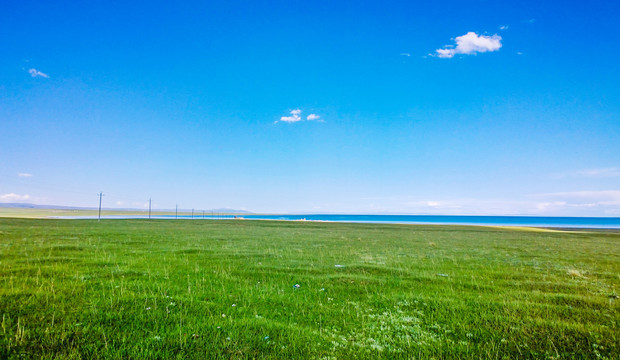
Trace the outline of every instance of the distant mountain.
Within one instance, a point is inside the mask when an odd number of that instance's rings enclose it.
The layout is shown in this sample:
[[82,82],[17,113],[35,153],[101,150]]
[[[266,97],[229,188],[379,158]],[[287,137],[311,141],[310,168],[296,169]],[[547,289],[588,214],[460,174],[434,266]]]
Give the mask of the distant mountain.
[[[42,205],[26,203],[0,203],[0,208],[21,208],[42,209],[65,210],[97,210],[97,207],[82,207],[72,206],[50,205]],[[195,213],[202,213],[203,211],[208,214],[213,213],[242,214],[251,214],[252,212],[244,210],[240,210],[224,208],[219,208],[217,209],[194,209]],[[102,210],[111,211],[148,211],[148,209],[126,208],[102,208]],[[161,209],[153,208],[152,212],[174,212],[176,209]],[[191,212],[192,209],[178,209],[179,212]]]

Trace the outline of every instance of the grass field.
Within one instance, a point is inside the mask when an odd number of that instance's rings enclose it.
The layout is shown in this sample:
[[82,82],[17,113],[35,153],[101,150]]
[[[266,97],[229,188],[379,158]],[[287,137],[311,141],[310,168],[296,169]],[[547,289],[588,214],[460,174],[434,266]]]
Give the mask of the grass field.
[[[36,208],[6,208],[0,207],[0,218],[4,218],[8,217],[13,218],[45,218],[68,217],[98,217],[98,210],[84,209],[58,209]],[[131,216],[136,215],[144,217],[148,217],[148,211],[114,210],[102,210],[101,215],[102,217],[111,216]],[[175,215],[175,211],[153,211],[151,215],[155,216],[166,215],[171,216]],[[190,216],[193,213],[189,212],[178,211],[178,215]],[[203,214],[196,210],[196,218],[200,217]]]
[[356,358],[417,359],[526,359],[619,358],[620,232],[570,232],[474,227],[314,223],[307,222],[178,220],[41,220],[0,218],[0,358],[92,359],[97,358],[139,359],[278,358],[352,359]]

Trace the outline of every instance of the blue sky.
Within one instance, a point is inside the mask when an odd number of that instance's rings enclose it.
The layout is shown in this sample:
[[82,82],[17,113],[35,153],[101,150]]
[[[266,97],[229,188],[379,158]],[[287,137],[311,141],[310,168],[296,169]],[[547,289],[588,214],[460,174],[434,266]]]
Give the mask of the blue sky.
[[148,2],[8,1],[0,9],[0,201],[83,206],[97,206],[97,193],[103,190],[105,207],[144,207],[152,197],[155,208],[238,208],[257,212],[376,213],[606,216],[620,216],[620,139],[619,4],[611,1],[578,2],[500,1],[381,2],[377,1],[225,1]]

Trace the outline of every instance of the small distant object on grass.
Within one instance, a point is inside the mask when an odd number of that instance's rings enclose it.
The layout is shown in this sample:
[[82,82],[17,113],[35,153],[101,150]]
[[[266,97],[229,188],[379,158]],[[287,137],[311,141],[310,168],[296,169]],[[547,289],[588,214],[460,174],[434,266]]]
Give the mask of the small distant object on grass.
[[447,274],[439,273],[435,275],[437,275],[438,276],[443,277],[447,277],[450,275]]
[[573,277],[586,278],[584,274],[580,271],[575,269],[568,269],[567,271],[568,275],[572,276]]
[[435,242],[429,242],[429,246],[434,247],[436,247],[437,246]]
[[337,264],[334,266],[337,268],[341,268],[345,267],[345,265]]
[[302,287],[301,286],[300,284],[294,284],[293,287],[294,289],[298,289]]

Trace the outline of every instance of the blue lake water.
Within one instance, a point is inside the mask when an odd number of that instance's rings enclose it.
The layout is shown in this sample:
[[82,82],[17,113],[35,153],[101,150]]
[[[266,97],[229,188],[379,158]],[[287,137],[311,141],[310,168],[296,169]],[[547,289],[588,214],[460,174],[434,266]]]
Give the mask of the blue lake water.
[[[380,223],[403,224],[439,224],[462,225],[507,226],[548,227],[563,228],[597,228],[620,229],[620,217],[547,217],[525,216],[459,216],[437,215],[363,215],[311,214],[289,215],[265,215],[243,214],[235,217],[246,219],[295,221],[305,220],[310,221],[349,222],[358,223]],[[235,219],[234,215],[213,216],[193,215],[193,219],[203,219],[207,220],[222,219]],[[149,216],[107,216],[102,218],[106,219],[117,218],[115,219],[144,218]],[[175,215],[152,216],[153,219],[175,219]],[[192,219],[192,216],[178,216],[178,219]],[[83,218],[94,218],[92,217],[79,217]]]

